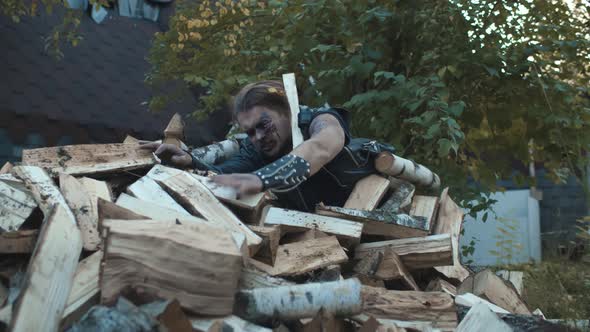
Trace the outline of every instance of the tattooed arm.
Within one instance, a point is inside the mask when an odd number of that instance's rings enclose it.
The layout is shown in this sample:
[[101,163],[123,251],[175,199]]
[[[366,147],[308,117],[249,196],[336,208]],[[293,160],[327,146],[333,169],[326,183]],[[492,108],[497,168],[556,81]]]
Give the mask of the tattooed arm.
[[310,163],[311,175],[315,174],[318,171],[326,164],[328,163],[343,149],[345,141],[345,133],[340,123],[336,117],[330,114],[321,114],[314,119],[311,123],[309,129],[310,138],[294,149],[290,154],[298,156]]

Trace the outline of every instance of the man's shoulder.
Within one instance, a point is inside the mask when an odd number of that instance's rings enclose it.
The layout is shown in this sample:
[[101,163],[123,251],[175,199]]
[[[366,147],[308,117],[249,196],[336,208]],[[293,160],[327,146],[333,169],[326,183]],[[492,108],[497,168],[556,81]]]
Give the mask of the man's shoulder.
[[312,121],[317,117],[324,114],[329,114],[333,116],[338,120],[344,131],[348,142],[350,135],[349,131],[350,123],[348,112],[346,109],[335,107],[326,107],[312,108],[304,105],[300,105],[300,111],[298,119],[298,124],[303,133],[305,138],[309,138],[308,131]]

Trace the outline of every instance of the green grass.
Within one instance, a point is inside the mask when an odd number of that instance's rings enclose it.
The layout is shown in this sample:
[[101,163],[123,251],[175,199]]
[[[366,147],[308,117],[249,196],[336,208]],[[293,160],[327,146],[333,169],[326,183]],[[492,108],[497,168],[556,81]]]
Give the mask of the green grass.
[[590,263],[576,262],[565,259],[560,260],[552,259],[536,264],[516,266],[509,267],[509,269],[516,270],[520,270],[524,272],[524,285],[523,298],[532,310],[539,308],[548,319],[588,319],[590,316]]

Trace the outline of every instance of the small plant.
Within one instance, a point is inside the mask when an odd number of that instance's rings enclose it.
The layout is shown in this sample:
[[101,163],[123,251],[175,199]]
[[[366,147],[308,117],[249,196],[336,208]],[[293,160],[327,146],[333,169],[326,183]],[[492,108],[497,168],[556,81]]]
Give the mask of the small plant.
[[516,233],[517,233],[519,226],[517,219],[510,218],[496,217],[496,219],[499,223],[497,230],[501,233],[495,235],[497,250],[490,250],[490,254],[496,257],[498,261],[498,265],[505,265],[513,263],[513,261],[517,252],[523,249],[522,244],[516,241],[517,237]]

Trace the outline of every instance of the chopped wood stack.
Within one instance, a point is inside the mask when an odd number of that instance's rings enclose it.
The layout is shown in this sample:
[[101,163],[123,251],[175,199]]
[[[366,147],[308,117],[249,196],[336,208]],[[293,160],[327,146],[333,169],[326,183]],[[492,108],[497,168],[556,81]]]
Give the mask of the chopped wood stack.
[[[460,264],[458,245],[463,213],[444,189],[440,197],[413,194],[421,189],[406,181],[374,174],[359,182],[344,207],[318,206],[315,214],[277,208],[265,194],[237,199],[234,190],[215,185],[206,177],[157,164],[151,155],[137,149],[137,142],[124,144],[87,145],[25,150],[22,165],[3,167],[0,179],[0,255],[17,255],[29,262],[17,301],[0,298],[0,317],[13,331],[60,330],[89,319],[100,319],[102,313],[125,308],[134,312],[144,310],[142,304],[163,300],[148,323],[201,331],[219,331],[231,328],[262,332],[280,326],[284,331],[351,328],[358,331],[455,330],[459,324],[456,305],[476,306],[462,327],[478,325],[478,316],[494,322],[494,312],[525,314],[531,313],[514,288],[490,271],[473,274]],[[181,145],[180,122],[177,116],[166,132],[168,141]],[[7,293],[5,276],[0,276],[0,291]],[[429,177],[439,179],[432,171]]]

